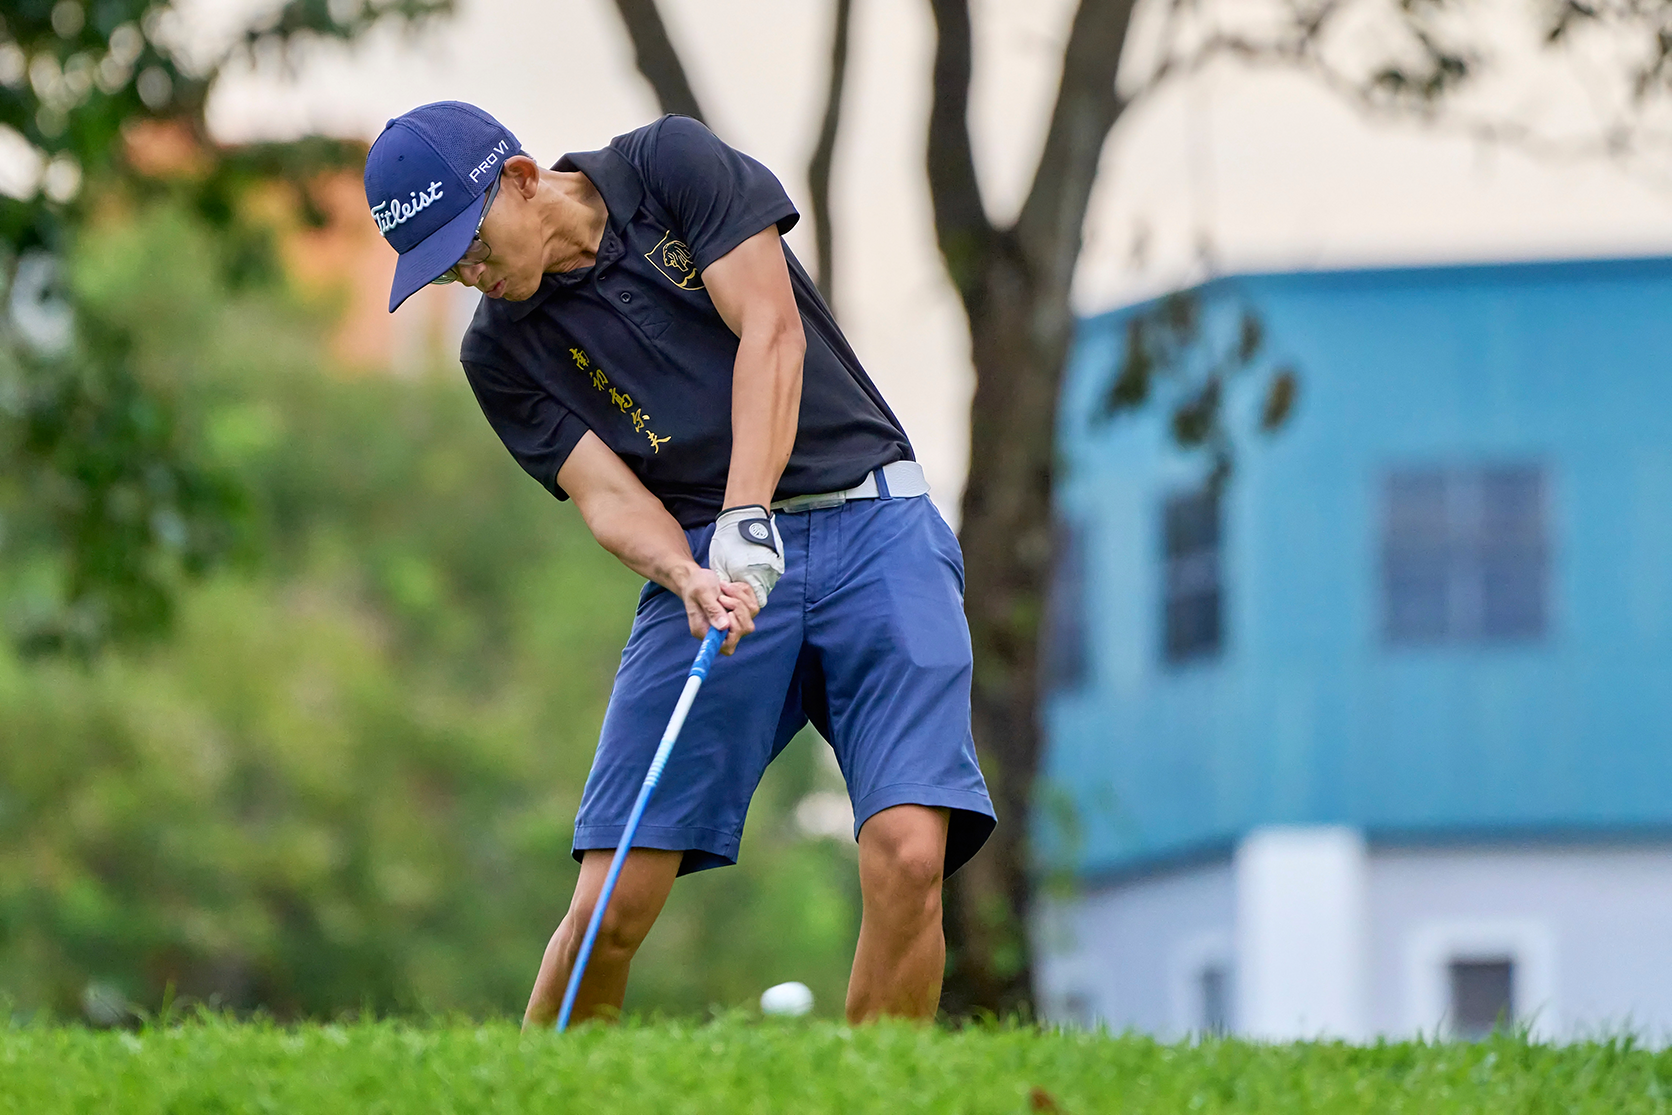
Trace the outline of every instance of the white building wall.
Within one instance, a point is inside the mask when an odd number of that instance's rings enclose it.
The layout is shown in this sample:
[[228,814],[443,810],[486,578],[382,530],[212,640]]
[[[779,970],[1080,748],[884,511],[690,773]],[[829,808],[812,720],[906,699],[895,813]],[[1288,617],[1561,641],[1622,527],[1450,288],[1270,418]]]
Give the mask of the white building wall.
[[1383,1033],[1438,1032],[1445,1028],[1447,964],[1453,959],[1513,958],[1516,967],[1515,1012],[1541,1037],[1563,1039],[1630,1028],[1659,1045],[1672,1038],[1672,846],[1536,846],[1519,848],[1426,848],[1381,850],[1372,854],[1370,874],[1372,1025]]
[[1367,851],[1360,832],[1336,825],[1257,829],[1239,844],[1233,860],[1236,891],[1234,964],[1239,995],[1235,1029],[1265,1041],[1319,1038],[1361,1039],[1366,1033],[1365,979],[1367,959]]
[[1228,1022],[1237,1033],[1275,1039],[1331,1034],[1356,1038],[1446,1033],[1452,961],[1511,959],[1514,965],[1514,1012],[1539,1037],[1558,1041],[1628,1029],[1658,1045],[1672,1042],[1672,845],[1370,848],[1338,829],[1257,831],[1227,861],[1147,875],[1046,903],[1037,929],[1041,955],[1035,972],[1042,1009],[1047,1018],[1130,1028],[1172,1039],[1204,1027],[1201,973],[1214,966],[1226,971],[1230,1002]]
[[1171,870],[1095,890],[1074,899],[1046,899],[1034,932],[1039,954],[1034,974],[1042,1013],[1046,1018],[1081,1024],[1100,1022],[1115,1031],[1131,1029],[1173,1038],[1202,1028],[1197,982],[1202,969],[1212,964],[1230,970],[1234,903],[1233,876],[1228,862]]

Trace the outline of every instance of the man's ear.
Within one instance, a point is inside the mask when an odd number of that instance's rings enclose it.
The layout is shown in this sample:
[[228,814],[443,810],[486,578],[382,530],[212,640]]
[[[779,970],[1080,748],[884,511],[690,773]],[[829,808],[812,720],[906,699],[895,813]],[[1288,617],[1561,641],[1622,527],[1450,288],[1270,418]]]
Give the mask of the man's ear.
[[527,199],[532,199],[537,191],[540,175],[540,167],[530,156],[519,154],[508,158],[503,165],[501,174],[506,178],[505,186],[513,187]]

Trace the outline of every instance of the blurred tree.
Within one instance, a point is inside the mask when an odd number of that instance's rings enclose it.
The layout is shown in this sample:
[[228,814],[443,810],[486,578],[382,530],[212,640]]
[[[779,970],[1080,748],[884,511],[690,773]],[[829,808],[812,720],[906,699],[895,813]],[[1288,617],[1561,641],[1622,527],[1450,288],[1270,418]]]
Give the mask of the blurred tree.
[[[279,178],[301,183],[316,168],[355,165],[358,146],[318,140],[224,152],[209,141],[202,112],[221,68],[234,56],[280,52],[307,38],[353,39],[385,20],[413,24],[450,9],[451,0],[379,0],[349,3],[291,0],[212,57],[192,50],[183,12],[169,0],[17,0],[0,17],[0,144],[36,181],[18,196],[0,196],[0,287],[9,293],[0,336],[0,447],[8,476],[9,517],[30,522],[29,540],[45,569],[27,607],[11,609],[12,631],[31,649],[93,650],[113,636],[154,632],[165,626],[180,575],[201,575],[234,546],[241,501],[237,489],[201,459],[181,403],[178,369],[139,371],[130,332],[93,311],[61,274],[66,254],[99,209],[164,188],[182,194],[195,211],[223,231],[216,271],[235,284],[270,272],[264,236],[244,215],[239,201],[252,183]],[[145,177],[132,158],[136,144],[150,151],[174,143],[173,174],[166,183]]]

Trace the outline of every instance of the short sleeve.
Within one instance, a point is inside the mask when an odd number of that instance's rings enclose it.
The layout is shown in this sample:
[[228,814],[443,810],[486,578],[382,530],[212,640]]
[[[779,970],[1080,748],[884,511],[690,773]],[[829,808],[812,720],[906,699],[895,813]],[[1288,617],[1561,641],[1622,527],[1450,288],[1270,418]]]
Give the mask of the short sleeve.
[[465,361],[462,367],[486,419],[519,465],[532,477],[560,500],[569,498],[556,482],[557,473],[587,431],[585,423],[542,387],[527,377],[483,362]]
[[668,116],[659,122],[644,157],[643,172],[647,189],[670,213],[701,271],[761,230],[776,224],[781,234],[791,230],[800,217],[778,179],[764,165],[724,143],[700,122],[684,116]]

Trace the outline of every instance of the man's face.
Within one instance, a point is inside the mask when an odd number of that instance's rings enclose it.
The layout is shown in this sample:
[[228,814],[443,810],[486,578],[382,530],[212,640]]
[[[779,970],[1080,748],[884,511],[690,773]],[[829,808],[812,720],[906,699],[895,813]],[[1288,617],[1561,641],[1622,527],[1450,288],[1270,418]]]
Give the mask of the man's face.
[[457,265],[456,272],[463,283],[481,291],[488,297],[522,301],[532,296],[539,289],[543,272],[543,235],[532,198],[538,182],[538,167],[531,160],[520,156],[506,161],[499,191],[478,232],[478,238],[490,247],[490,253],[483,263]]

